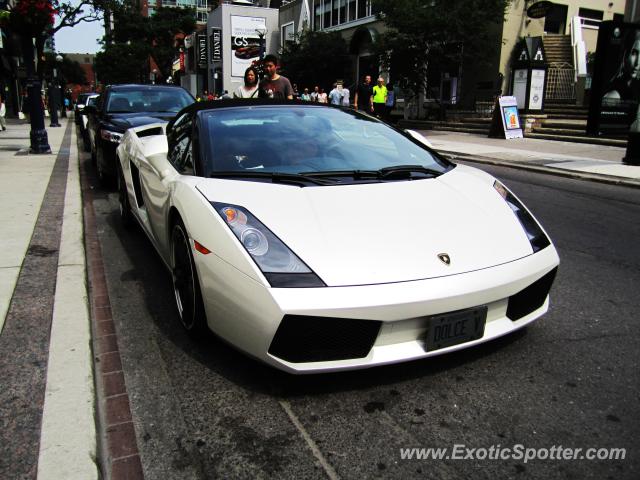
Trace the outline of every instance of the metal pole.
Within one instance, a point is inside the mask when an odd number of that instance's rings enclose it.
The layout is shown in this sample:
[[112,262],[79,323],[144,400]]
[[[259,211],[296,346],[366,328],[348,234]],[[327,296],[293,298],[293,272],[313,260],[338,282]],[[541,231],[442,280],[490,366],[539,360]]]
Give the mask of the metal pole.
[[35,73],[33,37],[29,34],[25,34],[22,38],[23,42],[23,52],[27,76],[27,88],[29,105],[31,129],[30,134],[30,153],[51,153],[51,149],[48,143],[48,137],[44,122],[44,113],[41,94],[41,84]]

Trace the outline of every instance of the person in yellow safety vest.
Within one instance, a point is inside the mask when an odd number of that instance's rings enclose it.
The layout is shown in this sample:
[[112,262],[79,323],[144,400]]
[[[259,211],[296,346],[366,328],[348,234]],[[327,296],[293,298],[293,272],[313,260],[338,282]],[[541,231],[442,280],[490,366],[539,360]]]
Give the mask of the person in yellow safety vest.
[[373,86],[373,94],[371,97],[371,101],[375,116],[382,119],[385,115],[385,109],[388,93],[387,89],[385,85],[383,77],[378,77],[377,81],[377,85]]

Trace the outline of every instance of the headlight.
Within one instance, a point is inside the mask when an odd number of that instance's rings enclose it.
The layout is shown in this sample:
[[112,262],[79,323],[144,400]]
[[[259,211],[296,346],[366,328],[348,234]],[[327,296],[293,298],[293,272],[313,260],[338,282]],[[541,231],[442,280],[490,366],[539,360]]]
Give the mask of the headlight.
[[534,253],[550,245],[550,241],[540,226],[537,222],[524,206],[503,184],[496,180],[493,185],[495,189],[507,203],[518,219],[528,238],[532,247]]
[[273,233],[247,210],[235,205],[212,202],[213,207],[223,219],[259,267],[269,282],[273,287],[315,287],[326,286],[318,276],[301,260]]
[[107,130],[102,129],[100,132],[101,138],[106,141],[114,143],[120,143],[121,140],[123,136],[123,133],[115,132]]

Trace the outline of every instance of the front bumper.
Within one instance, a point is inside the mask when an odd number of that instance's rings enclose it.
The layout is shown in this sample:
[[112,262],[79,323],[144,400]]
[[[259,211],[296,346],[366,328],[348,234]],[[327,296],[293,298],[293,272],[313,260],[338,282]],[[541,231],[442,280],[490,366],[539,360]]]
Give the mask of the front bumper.
[[[554,270],[560,261],[552,245],[537,253],[503,265],[458,275],[398,283],[362,286],[311,288],[269,288],[248,277],[215,255],[201,255],[194,251],[210,328],[217,334],[241,350],[277,368],[293,373],[314,373],[363,368],[406,361],[438,355],[469,347],[507,334],[525,326],[548,311],[548,290],[542,293],[540,304],[521,317],[513,320],[508,317],[509,298],[521,292]],[[367,354],[359,358],[348,358],[327,361],[297,362],[288,361],[273,354],[272,343],[284,316],[326,317],[328,325],[335,325],[335,319],[352,319],[380,324]],[[426,351],[425,338],[429,316],[481,306],[486,305],[488,310],[483,337],[479,339],[433,351]]]
[[97,160],[100,164],[100,167],[105,174],[111,178],[115,178],[117,172],[116,155],[116,151],[119,144],[105,140],[100,137],[100,131],[98,131],[95,138],[96,146]]

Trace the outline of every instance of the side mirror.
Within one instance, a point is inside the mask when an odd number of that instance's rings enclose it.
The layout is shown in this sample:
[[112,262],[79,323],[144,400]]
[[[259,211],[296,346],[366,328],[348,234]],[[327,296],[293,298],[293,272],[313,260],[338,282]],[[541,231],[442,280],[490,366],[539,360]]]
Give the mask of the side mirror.
[[157,153],[147,157],[148,162],[153,168],[157,172],[161,179],[163,179],[170,175],[173,169],[171,163],[167,159],[166,153]]
[[95,105],[85,105],[84,109],[83,109],[82,113],[90,114],[92,115],[97,114],[97,109]]

